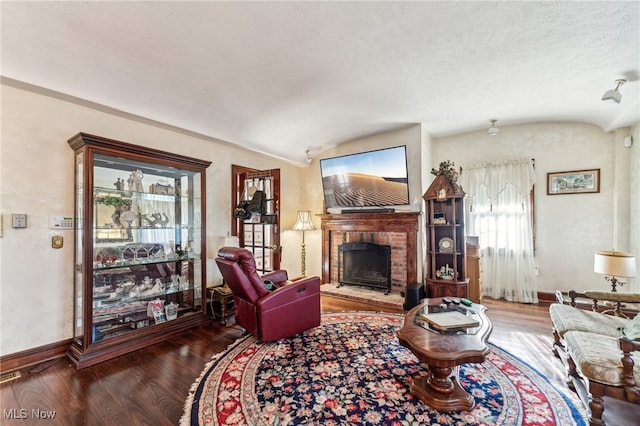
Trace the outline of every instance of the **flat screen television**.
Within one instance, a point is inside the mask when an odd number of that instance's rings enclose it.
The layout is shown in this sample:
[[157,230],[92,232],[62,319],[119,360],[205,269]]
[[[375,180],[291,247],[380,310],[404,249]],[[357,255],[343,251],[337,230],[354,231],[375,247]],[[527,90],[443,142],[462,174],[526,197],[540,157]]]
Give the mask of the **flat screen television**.
[[395,147],[323,159],[319,160],[321,172],[325,204],[325,208],[354,208],[405,205],[409,204],[409,194],[406,149],[405,145]]

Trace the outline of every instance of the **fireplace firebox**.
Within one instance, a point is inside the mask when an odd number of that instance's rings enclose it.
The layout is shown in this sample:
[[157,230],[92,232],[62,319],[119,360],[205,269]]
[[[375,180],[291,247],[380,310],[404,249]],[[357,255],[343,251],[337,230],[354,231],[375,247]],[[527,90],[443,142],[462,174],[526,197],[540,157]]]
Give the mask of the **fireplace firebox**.
[[355,285],[368,287],[385,291],[385,294],[389,294],[391,289],[391,246],[364,242],[342,243],[338,248],[338,287],[345,285]]

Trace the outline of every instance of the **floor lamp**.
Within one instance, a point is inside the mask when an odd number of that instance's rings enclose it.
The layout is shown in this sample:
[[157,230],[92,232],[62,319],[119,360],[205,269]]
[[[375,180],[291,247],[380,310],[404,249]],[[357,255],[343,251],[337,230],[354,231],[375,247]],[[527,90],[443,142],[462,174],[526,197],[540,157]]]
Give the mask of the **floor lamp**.
[[315,229],[311,220],[311,215],[310,211],[298,211],[297,215],[297,219],[293,227],[293,230],[302,231],[301,258],[301,274],[303,277],[306,276],[306,260],[305,237],[305,231],[313,230]]

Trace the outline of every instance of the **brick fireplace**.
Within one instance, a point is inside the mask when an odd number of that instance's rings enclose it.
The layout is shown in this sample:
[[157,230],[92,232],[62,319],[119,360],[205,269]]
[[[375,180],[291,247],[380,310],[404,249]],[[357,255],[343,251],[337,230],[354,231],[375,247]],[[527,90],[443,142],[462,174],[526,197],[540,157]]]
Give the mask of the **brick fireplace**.
[[339,248],[342,244],[363,242],[391,246],[391,293],[403,293],[408,283],[420,282],[417,271],[419,212],[388,212],[384,213],[360,213],[328,214],[318,215],[321,219],[322,239],[322,283],[338,283],[338,268]]

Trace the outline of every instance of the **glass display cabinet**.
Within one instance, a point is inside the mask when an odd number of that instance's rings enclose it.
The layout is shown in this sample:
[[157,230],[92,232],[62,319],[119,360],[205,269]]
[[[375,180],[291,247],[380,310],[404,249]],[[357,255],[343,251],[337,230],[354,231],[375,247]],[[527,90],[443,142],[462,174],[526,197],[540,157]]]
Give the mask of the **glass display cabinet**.
[[204,302],[206,281],[205,202],[205,174],[210,162],[83,133],[79,133],[67,141],[75,153],[74,337],[68,355],[78,369],[92,365],[161,341],[203,324],[207,320]]

